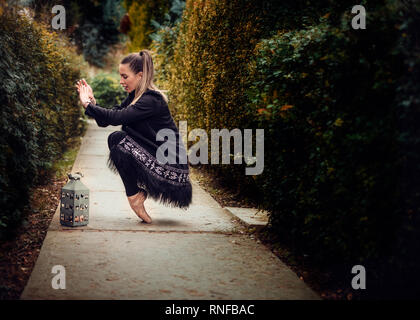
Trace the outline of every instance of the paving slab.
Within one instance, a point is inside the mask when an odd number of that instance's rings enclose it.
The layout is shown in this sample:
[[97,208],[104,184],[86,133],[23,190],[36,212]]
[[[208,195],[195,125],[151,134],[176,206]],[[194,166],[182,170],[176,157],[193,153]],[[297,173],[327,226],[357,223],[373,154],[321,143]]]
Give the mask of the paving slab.
[[[145,207],[153,220],[153,224],[144,224],[132,211],[124,195],[124,196],[117,197],[108,192],[94,193],[91,196],[91,202],[89,216],[89,224],[81,228],[96,230],[122,230],[131,231],[136,230],[159,231],[177,231],[196,232],[200,231],[215,232],[232,232],[236,230],[238,226],[231,217],[224,212],[222,208],[210,208],[205,206],[193,205],[187,210],[176,208],[166,207],[151,200],[146,200]],[[71,227],[61,226],[59,220],[59,209],[58,209],[52,220],[49,230],[56,230],[75,229]],[[103,197],[104,201],[97,200]]]
[[[83,173],[82,182],[91,192],[103,192],[116,191],[123,192],[125,191],[123,183],[119,175],[115,174],[107,168],[101,168],[98,166],[97,168],[88,168],[88,166],[81,166],[71,172],[81,171]],[[89,166],[93,167],[93,165]]]
[[[164,233],[105,231],[107,232],[50,231],[43,244],[50,250],[42,250],[33,273],[37,277],[31,277],[21,299],[139,299],[143,300],[164,299],[192,299],[196,300],[237,299],[257,300],[262,299],[315,299],[319,298],[297,276],[264,247],[244,236],[205,233],[201,234]],[[54,265],[61,265],[65,268],[66,282],[66,289],[53,289],[51,283],[54,276],[51,271]]]
[[86,143],[82,145],[80,150],[81,154],[86,155],[97,155],[101,156],[108,153],[109,151],[107,144],[94,142],[97,140],[102,141],[104,140],[107,141],[106,139],[98,140],[100,139],[86,139]]
[[[263,245],[245,235],[238,232],[240,224],[193,180],[193,204],[186,210],[168,207],[151,199],[146,200],[145,205],[153,220],[153,224],[145,224],[132,212],[127,200],[121,178],[109,170],[105,165],[108,154],[106,146],[109,133],[119,129],[115,127],[100,128],[90,119],[89,126],[71,172],[81,171],[84,175],[82,181],[90,190],[90,201],[89,222],[87,226],[74,228],[61,226],[59,222],[59,205],[53,218],[34,268],[20,299],[140,299],[144,300],[163,299],[228,299],[320,299],[315,293]],[[51,269],[57,265],[64,266],[66,273],[66,289],[53,289],[51,282],[54,276]]]
[[104,128],[98,127],[94,128],[95,125],[96,127],[96,123],[91,121],[88,121],[88,125],[89,129],[87,130],[85,134],[82,138],[82,140],[85,140],[90,138],[99,139],[104,139],[106,140],[109,134],[115,131],[119,131],[122,130],[122,126],[109,126]]
[[85,169],[108,169],[107,163],[107,159],[103,155],[99,155],[79,154],[79,155],[76,159],[73,165],[74,170],[72,171],[82,171]]

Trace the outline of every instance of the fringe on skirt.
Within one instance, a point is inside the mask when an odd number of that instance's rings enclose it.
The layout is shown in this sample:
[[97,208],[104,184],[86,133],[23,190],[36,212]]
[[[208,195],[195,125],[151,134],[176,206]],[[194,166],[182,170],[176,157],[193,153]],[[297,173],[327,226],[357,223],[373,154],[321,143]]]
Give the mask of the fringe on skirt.
[[135,142],[130,136],[126,135],[118,144],[111,146],[107,164],[111,171],[118,174],[117,167],[128,172],[132,172],[136,175],[138,187],[145,189],[150,197],[166,205],[185,209],[188,208],[192,200],[192,187],[189,178],[189,170],[175,167],[167,164],[163,165],[158,162],[156,158]]

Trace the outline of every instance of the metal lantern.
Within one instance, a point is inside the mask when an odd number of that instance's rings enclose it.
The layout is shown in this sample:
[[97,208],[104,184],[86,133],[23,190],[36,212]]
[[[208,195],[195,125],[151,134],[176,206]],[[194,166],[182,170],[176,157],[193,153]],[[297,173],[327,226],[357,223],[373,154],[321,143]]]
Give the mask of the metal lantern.
[[60,220],[60,225],[71,226],[84,226],[88,224],[89,214],[89,189],[79,180],[84,175],[78,171],[76,174],[68,174],[69,180],[67,184],[61,189]]

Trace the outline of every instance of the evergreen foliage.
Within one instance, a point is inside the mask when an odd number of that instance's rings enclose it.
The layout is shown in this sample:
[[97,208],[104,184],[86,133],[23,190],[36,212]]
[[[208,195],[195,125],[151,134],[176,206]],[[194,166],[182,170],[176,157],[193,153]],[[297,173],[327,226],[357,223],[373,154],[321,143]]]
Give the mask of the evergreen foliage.
[[1,112],[0,123],[0,237],[6,236],[20,223],[23,209],[28,204],[30,188],[36,183],[40,183],[49,175],[52,164],[67,148],[72,138],[81,135],[84,129],[82,118],[82,111],[77,99],[74,84],[80,77],[79,69],[82,62],[67,41],[53,33],[44,25],[20,16],[10,10],[1,10],[0,23],[0,70],[2,81],[0,85]]

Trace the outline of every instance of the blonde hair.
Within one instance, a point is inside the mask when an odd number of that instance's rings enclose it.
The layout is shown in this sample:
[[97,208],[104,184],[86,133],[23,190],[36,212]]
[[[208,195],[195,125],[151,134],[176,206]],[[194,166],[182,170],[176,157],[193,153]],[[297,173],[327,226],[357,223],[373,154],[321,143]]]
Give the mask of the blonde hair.
[[165,93],[156,86],[153,81],[154,77],[154,68],[151,53],[149,50],[144,49],[137,53],[133,53],[125,57],[121,62],[121,64],[129,64],[129,68],[136,74],[140,72],[143,72],[142,76],[135,90],[135,95],[133,100],[130,105],[134,105],[147,89],[153,90],[159,92],[162,96],[166,103],[168,103],[168,98]]

